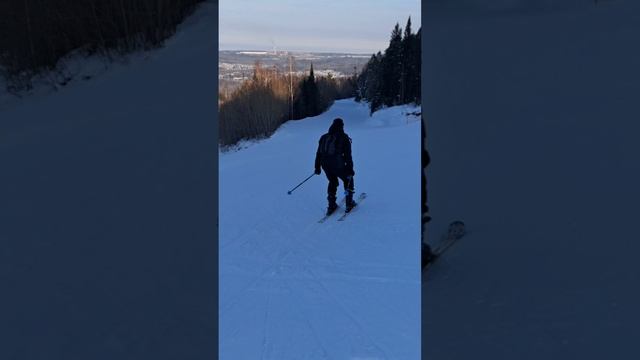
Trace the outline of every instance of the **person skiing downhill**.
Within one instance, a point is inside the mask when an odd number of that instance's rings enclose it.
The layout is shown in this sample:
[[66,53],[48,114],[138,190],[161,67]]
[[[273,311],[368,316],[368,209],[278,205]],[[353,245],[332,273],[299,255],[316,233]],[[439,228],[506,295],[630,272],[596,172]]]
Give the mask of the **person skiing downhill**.
[[328,202],[327,215],[331,214],[337,209],[336,196],[337,189],[339,185],[339,179],[342,180],[346,194],[346,212],[350,212],[357,204],[353,199],[354,189],[354,182],[353,178],[355,174],[353,164],[351,153],[351,139],[344,131],[344,121],[340,118],[335,118],[327,133],[320,137],[315,159],[315,174],[319,176],[322,167],[329,181],[327,191],[328,195],[327,198]]

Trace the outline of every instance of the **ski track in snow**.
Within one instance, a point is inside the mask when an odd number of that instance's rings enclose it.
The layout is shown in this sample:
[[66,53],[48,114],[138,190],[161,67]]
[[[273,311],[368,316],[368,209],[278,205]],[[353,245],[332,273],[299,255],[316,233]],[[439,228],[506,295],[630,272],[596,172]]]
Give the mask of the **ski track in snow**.
[[338,298],[329,290],[327,288],[310,269],[307,268],[306,271],[311,275],[315,282],[319,285],[323,292],[327,294],[338,306],[347,317],[351,320],[353,324],[357,327],[361,334],[364,334],[367,340],[375,349],[381,353],[384,359],[388,359],[383,349],[378,345],[374,341],[365,328],[351,312],[346,306],[342,304]]
[[[301,359],[417,359],[420,353],[420,285],[418,252],[420,235],[419,192],[419,118],[404,114],[417,109],[408,105],[385,109],[369,117],[367,106],[349,99],[338,101],[325,113],[316,117],[286,123],[269,139],[252,143],[242,150],[220,154],[220,342],[222,358]],[[315,176],[289,196],[285,191],[312,170],[318,140],[337,116],[345,119],[345,130],[353,139],[356,192],[367,192],[370,198],[343,222],[337,222],[343,208],[323,223],[318,223],[326,207],[326,176]]]

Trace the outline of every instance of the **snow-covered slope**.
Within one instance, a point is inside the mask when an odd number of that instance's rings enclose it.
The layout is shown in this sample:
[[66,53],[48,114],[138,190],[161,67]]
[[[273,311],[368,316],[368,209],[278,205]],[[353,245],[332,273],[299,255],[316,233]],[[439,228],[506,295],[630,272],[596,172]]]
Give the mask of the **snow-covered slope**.
[[214,282],[215,264],[211,259],[215,249],[215,158],[217,150],[214,119],[216,108],[216,2],[206,2],[181,27],[163,49],[136,56],[127,64],[117,65],[90,81],[74,83],[58,92],[26,98],[0,111],[0,285],[0,359],[174,359],[215,358],[215,286],[205,286]]
[[[222,359],[415,359],[420,357],[420,285],[419,268],[420,208],[419,202],[420,182],[420,129],[418,117],[404,113],[420,110],[405,106],[382,110],[369,117],[367,106],[348,99],[336,102],[327,112],[316,117],[286,123],[270,138],[235,152],[220,153],[220,353]],[[318,139],[328,128],[335,116],[344,118],[346,132],[352,137],[356,192],[365,192],[370,196],[342,223],[334,216],[324,223],[317,223],[325,212],[327,179],[324,174],[314,177],[290,195],[286,192],[313,171]]]
[[424,358],[441,360],[478,358],[495,359],[579,359],[636,358],[640,352],[635,343],[640,297],[637,287],[640,270],[637,259],[640,248],[635,230],[640,194],[639,125],[640,63],[640,4],[631,0],[611,0],[595,5],[589,0],[569,11],[491,17],[480,11],[460,18],[454,11],[428,11],[424,24],[426,64],[425,118],[428,122],[428,139],[432,162],[429,173],[430,210],[433,220],[428,229],[428,239],[435,242],[451,220],[463,219],[470,232],[431,269],[423,289],[424,307]]

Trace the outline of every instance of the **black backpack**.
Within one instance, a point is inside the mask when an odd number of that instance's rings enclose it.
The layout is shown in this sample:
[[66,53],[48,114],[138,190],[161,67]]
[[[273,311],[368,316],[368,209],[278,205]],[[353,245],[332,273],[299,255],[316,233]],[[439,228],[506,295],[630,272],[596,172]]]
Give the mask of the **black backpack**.
[[323,136],[320,141],[320,145],[319,147],[321,155],[326,156],[334,156],[338,154],[338,135],[329,133]]

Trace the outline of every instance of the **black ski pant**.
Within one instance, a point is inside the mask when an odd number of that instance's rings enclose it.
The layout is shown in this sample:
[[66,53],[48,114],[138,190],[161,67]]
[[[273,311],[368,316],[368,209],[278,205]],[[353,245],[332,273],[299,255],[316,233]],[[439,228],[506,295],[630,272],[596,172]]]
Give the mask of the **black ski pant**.
[[328,195],[327,198],[330,204],[331,203],[335,202],[337,198],[336,195],[339,184],[339,180],[342,180],[345,191],[347,191],[347,202],[351,202],[353,198],[354,187],[354,183],[353,176],[350,176],[343,172],[332,172],[331,170],[323,169],[329,181],[327,191]]

